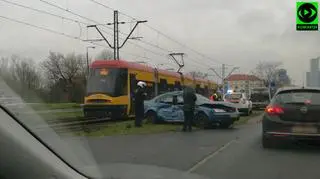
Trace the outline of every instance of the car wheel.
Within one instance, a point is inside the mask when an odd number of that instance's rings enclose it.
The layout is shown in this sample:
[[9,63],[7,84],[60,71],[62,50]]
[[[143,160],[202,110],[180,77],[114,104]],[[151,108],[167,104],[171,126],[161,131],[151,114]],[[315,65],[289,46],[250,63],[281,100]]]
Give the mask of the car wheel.
[[195,123],[196,127],[201,128],[199,129],[204,129],[208,127],[208,123],[209,119],[207,115],[202,112],[198,113],[195,117]]
[[263,148],[274,148],[275,144],[274,143],[275,141],[271,138],[269,138],[263,135],[262,140],[262,144]]
[[157,116],[156,112],[152,111],[148,111],[146,115],[146,122],[149,123],[156,124],[157,122]]

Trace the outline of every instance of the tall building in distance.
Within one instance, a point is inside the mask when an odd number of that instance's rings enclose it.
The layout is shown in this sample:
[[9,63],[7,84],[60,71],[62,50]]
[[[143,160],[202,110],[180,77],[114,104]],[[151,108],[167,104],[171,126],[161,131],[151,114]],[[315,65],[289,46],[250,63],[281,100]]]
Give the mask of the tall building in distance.
[[306,84],[304,85],[311,87],[320,87],[320,77],[319,62],[320,58],[318,57],[319,58],[311,59],[310,62],[310,72],[307,72],[306,75]]

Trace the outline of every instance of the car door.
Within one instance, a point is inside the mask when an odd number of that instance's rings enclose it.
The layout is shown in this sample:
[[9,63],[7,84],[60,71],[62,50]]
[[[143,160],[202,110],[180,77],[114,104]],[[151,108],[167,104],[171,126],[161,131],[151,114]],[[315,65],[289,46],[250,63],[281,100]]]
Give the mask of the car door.
[[183,99],[182,95],[177,95],[173,96],[173,99],[172,112],[171,111],[172,115],[173,121],[177,122],[181,122],[184,121],[184,117],[183,108],[182,109],[183,105]]
[[158,116],[164,120],[167,121],[172,121],[173,119],[172,115],[173,97],[172,95],[166,95],[162,97],[161,97],[158,102],[159,103],[158,110]]

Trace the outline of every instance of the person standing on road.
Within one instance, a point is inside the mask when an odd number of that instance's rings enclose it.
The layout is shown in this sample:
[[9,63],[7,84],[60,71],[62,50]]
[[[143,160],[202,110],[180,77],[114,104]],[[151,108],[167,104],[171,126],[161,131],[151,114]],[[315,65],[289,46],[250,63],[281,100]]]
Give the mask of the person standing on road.
[[142,125],[142,121],[144,117],[144,100],[146,96],[145,89],[146,87],[146,83],[142,81],[139,81],[137,84],[137,89],[135,91],[135,127],[141,127]]
[[195,92],[195,90],[190,86],[192,85],[189,85],[184,88],[183,93],[184,104],[183,108],[184,114],[184,119],[183,130],[184,132],[188,130],[190,133],[192,130],[192,125],[194,116],[195,104],[197,98]]

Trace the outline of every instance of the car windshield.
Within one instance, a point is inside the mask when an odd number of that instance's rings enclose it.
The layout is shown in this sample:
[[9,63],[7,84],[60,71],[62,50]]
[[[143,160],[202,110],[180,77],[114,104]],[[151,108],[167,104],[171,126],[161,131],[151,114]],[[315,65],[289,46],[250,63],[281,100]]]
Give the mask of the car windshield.
[[[32,173],[39,178],[57,178],[70,175],[58,173],[64,169],[80,173],[86,178],[140,179],[149,178],[199,179],[204,178],[274,179],[320,178],[320,147],[313,151],[307,150],[315,141],[320,141],[320,57],[319,0],[308,1],[272,0],[176,0],[169,1],[159,0],[0,0],[0,114],[8,113],[13,124],[24,129],[15,131],[0,116],[0,152],[7,151],[0,158],[0,178],[30,178],[27,173]],[[38,159],[45,162],[46,157],[39,152],[38,158],[27,157],[26,146],[29,142],[16,143],[16,139],[24,139],[26,133],[31,133],[35,141],[40,141],[42,148],[68,165],[55,167],[53,160],[34,167]],[[266,150],[263,144],[283,143],[272,139],[278,137],[298,145],[299,150]],[[193,96],[183,96],[183,92],[196,92],[195,106]],[[29,165],[24,167],[21,160],[28,160]],[[17,156],[9,160],[8,153]],[[307,149],[299,151],[301,145]],[[268,132],[265,127],[273,127]],[[13,142],[20,147],[12,147]],[[24,177],[14,177],[20,173]]]
[[282,92],[277,95],[276,96],[274,100],[276,103],[283,104],[303,104],[316,105],[320,105],[320,91],[316,90],[293,90],[291,91],[286,91]]

